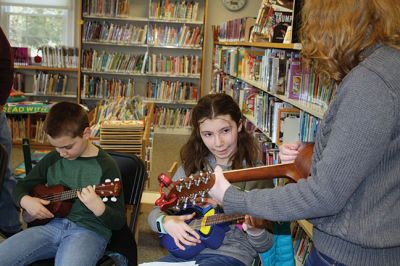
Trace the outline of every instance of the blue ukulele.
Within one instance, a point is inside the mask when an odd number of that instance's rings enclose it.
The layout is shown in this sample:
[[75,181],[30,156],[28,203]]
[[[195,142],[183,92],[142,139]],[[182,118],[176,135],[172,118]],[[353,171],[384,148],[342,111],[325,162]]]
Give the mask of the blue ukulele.
[[184,214],[181,211],[180,215],[194,213],[195,211],[196,215],[194,219],[187,221],[188,225],[195,230],[200,236],[201,243],[194,246],[184,245],[185,250],[179,249],[176,245],[173,238],[167,234],[160,234],[160,244],[176,257],[186,259],[190,259],[197,255],[205,248],[217,249],[222,245],[226,231],[229,231],[229,222],[233,221],[238,222],[243,221],[245,215],[229,215],[220,213],[210,205],[204,209],[198,206],[192,206],[184,210]]

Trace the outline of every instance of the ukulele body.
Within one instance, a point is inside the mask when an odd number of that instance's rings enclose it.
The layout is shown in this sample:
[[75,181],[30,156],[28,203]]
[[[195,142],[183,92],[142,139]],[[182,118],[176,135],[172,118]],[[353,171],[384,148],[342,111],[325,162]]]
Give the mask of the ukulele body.
[[[160,234],[160,244],[176,257],[186,259],[191,259],[200,253],[204,248],[218,249],[222,245],[226,232],[230,230],[228,223],[221,223],[211,226],[201,226],[199,230],[195,230],[200,236],[201,243],[196,244],[195,246],[183,245],[186,249],[184,250],[179,249],[176,245],[173,238],[167,234]],[[189,225],[193,220],[199,220],[206,216],[210,216],[219,212],[210,205],[206,208],[202,208],[198,206],[192,206],[178,213],[178,215],[190,214],[194,212],[197,214],[194,219],[186,221]]]
[[[60,200],[60,194],[65,191],[70,190],[62,185],[57,185],[49,187],[44,184],[41,184],[34,187],[30,196],[39,198],[44,199],[51,197],[50,204],[44,206],[56,217],[66,217],[70,211],[72,207],[73,200]],[[52,218],[46,219],[38,219],[34,220],[26,216],[30,215],[25,212],[24,220],[29,223],[29,226],[43,225],[49,222]]]

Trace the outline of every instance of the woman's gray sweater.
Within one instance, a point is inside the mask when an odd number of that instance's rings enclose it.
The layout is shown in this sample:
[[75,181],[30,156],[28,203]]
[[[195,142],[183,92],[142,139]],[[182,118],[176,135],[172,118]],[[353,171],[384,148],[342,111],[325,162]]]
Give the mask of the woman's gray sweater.
[[274,190],[268,189],[245,192],[238,191],[232,185],[225,193],[223,205],[226,213],[241,212],[275,221],[287,221],[307,219],[314,225],[313,238],[315,247],[323,253],[347,265],[399,265],[400,261],[400,51],[386,46],[379,45],[367,52],[367,57],[344,78],[319,127],[315,144],[310,178]]

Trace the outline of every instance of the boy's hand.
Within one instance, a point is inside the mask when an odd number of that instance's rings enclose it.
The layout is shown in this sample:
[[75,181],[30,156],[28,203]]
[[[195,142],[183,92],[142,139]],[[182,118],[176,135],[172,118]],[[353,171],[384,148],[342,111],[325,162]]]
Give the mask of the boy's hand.
[[97,216],[101,216],[104,213],[105,209],[105,205],[101,198],[97,195],[93,187],[93,186],[88,185],[85,189],[84,187],[81,192],[77,191],[77,195],[81,202]]
[[199,234],[184,221],[192,219],[196,215],[193,213],[188,215],[174,216],[165,216],[163,220],[163,226],[166,232],[173,238],[176,245],[180,250],[185,250],[185,248],[182,244],[193,246],[201,242]]
[[30,216],[35,219],[43,219],[52,218],[55,216],[43,205],[47,205],[50,204],[50,201],[41,199],[36,197],[32,197],[28,195],[24,195],[21,199],[20,203],[21,207],[27,211]]

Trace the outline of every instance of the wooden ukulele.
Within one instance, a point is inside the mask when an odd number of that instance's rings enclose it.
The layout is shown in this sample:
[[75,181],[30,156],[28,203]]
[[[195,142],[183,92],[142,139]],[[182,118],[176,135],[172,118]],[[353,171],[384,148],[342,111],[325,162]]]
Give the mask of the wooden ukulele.
[[[208,173],[200,172],[200,174],[196,176],[191,175],[191,176],[172,182],[170,178],[164,174],[161,174],[158,178],[160,185],[160,196],[155,203],[163,211],[173,207],[180,209],[185,208],[191,204],[193,205],[204,200],[207,192],[215,184],[215,178],[213,173]],[[264,166],[227,171],[223,172],[225,177],[229,182],[251,181],[267,179],[271,179],[279,177],[284,177],[289,179],[293,182],[297,182],[299,179],[306,178],[310,175],[313,149],[314,144],[306,144],[301,150],[293,163]]]
[[[56,217],[66,217],[69,213],[72,207],[73,202],[72,199],[77,198],[77,192],[82,190],[82,188],[70,189],[62,185],[57,185],[48,187],[44,184],[39,184],[34,187],[30,195],[33,197],[35,197],[50,201],[50,203],[44,206]],[[104,202],[109,201],[107,197],[112,196],[111,201],[116,201],[116,197],[121,193],[122,185],[120,180],[117,177],[114,181],[108,180],[101,184],[94,186],[96,194],[103,198]],[[24,210],[22,214],[23,220],[31,226],[45,224],[52,219],[37,219],[31,216],[28,212]]]
[[174,239],[169,234],[160,234],[160,244],[172,254],[177,257],[185,259],[191,259],[201,252],[205,248],[217,249],[222,245],[224,238],[226,232],[230,230],[228,223],[233,222],[238,223],[243,221],[245,216],[236,214],[230,215],[222,213],[217,213],[219,212],[210,205],[205,208],[202,208],[198,206],[192,206],[180,212],[178,215],[190,214],[194,212],[197,214],[194,219],[187,221],[188,225],[196,231],[200,236],[201,242],[193,246],[183,244],[186,250],[181,250],[175,243]]

